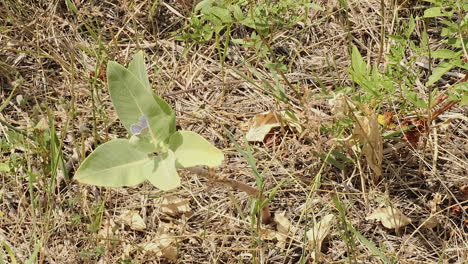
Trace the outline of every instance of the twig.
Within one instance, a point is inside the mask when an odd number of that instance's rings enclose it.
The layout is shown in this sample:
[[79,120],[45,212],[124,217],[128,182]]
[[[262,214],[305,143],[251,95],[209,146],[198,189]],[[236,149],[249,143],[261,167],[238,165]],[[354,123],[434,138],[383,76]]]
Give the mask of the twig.
[[[246,193],[253,198],[258,198],[259,192],[257,189],[246,184],[238,181],[225,179],[221,179],[218,177],[216,177],[213,170],[208,170],[201,167],[190,167],[192,168],[187,168],[187,170],[196,174],[204,177],[208,179],[228,186],[232,188]],[[269,209],[269,205],[267,203],[261,210],[261,221],[263,224],[267,224],[271,222],[271,213]],[[262,201],[266,200],[265,196],[260,197]]]

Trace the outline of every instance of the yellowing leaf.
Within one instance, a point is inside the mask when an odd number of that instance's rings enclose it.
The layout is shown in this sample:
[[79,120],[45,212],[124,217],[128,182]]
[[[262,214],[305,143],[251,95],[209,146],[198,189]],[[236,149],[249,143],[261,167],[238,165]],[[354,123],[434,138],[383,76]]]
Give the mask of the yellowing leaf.
[[404,215],[401,211],[396,208],[388,207],[384,208],[379,208],[366,218],[366,220],[376,220],[381,221],[381,222],[385,228],[392,229],[399,228],[407,225],[411,223],[411,219]]
[[201,136],[194,132],[190,131],[184,131],[180,130],[170,136],[169,146],[174,152],[178,166],[185,168],[201,165],[212,167],[220,166],[224,159],[224,155],[223,152],[215,147],[209,142]]
[[308,243],[309,249],[311,252],[311,256],[313,259],[317,259],[317,258],[321,252],[321,248],[323,240],[324,240],[329,233],[331,229],[334,218],[335,218],[333,214],[330,214],[325,216],[318,222],[316,224],[311,230],[307,231],[306,235],[308,239]]
[[191,202],[187,199],[182,199],[178,197],[174,196],[170,196],[172,197],[164,197],[159,204],[160,204],[161,212],[165,213],[169,215],[174,216],[181,214],[188,213],[192,210],[191,209],[189,202]]
[[118,219],[120,222],[124,224],[129,226],[132,230],[136,230],[140,231],[146,229],[146,225],[144,221],[137,211],[127,210],[122,213]]
[[374,172],[376,177],[374,180],[378,180],[382,174],[381,167],[382,169],[383,149],[383,140],[380,132],[378,118],[374,113],[370,113],[369,115],[365,116],[357,116],[357,121],[355,125],[352,138],[359,141],[363,144],[362,151],[366,158],[367,162],[369,166]]

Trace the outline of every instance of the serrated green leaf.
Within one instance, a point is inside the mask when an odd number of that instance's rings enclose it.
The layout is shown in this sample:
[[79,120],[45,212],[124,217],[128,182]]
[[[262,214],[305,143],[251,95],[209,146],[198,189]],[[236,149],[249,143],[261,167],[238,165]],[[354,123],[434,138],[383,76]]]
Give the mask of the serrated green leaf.
[[353,71],[360,74],[365,75],[367,74],[367,65],[365,61],[363,59],[359,51],[356,46],[353,46],[352,51],[352,67]]
[[461,98],[460,102],[460,106],[464,106],[468,104],[468,93],[464,93]]
[[210,8],[210,10],[209,12],[217,17],[224,23],[229,23],[234,22],[230,13],[227,9],[214,6],[215,7]]
[[403,89],[405,97],[405,98],[411,102],[416,106],[422,108],[427,108],[427,103],[422,99],[418,96],[418,94],[410,90],[409,89],[408,87],[404,86]]
[[128,67],[128,70],[134,74],[140,81],[140,82],[144,84],[145,88],[147,88],[152,93],[151,88],[146,70],[145,64],[144,61],[144,53],[143,51],[139,51],[133,58]]
[[178,131],[171,136],[169,140],[169,148],[174,151],[178,166],[185,168],[200,165],[205,165],[211,167],[215,167],[220,165],[224,159],[224,155],[223,152],[215,147],[209,142],[201,136],[194,132],[188,131]]
[[461,53],[461,51],[458,52],[447,49],[440,49],[435,51],[434,50],[431,54],[431,57],[434,58],[449,59],[458,57]]
[[468,92],[468,82],[462,82],[458,84],[451,88],[455,91],[462,93],[464,92]]
[[127,139],[114,139],[101,145],[92,152],[83,162],[75,174],[74,179],[81,183],[89,184],[93,185],[113,187],[132,186],[142,183],[146,179],[146,175],[151,174],[153,166],[153,161],[149,159],[147,154],[139,151],[132,147]]
[[305,3],[304,6],[310,8],[315,9],[313,10],[324,11],[325,9],[323,7],[317,4],[313,3]]
[[176,169],[176,160],[175,156],[173,152],[169,150],[169,151],[155,158],[153,162],[154,166],[152,172],[149,174],[147,174],[147,179],[156,187],[160,189],[165,191],[173,189],[178,187],[181,185],[179,176]]
[[0,172],[6,172],[10,171],[10,168],[8,163],[0,163]]
[[455,100],[460,100],[459,106],[464,106],[468,104],[468,82],[462,82],[452,87],[452,94]]
[[214,1],[215,0],[202,0],[202,1],[198,3],[195,7],[194,11],[197,11],[207,9],[211,7]]
[[414,31],[416,25],[415,20],[413,16],[411,16],[408,22],[408,26],[404,31],[404,33],[407,39],[411,36]]
[[109,62],[107,68],[108,83],[112,101],[122,124],[131,134],[130,125],[137,123],[140,117],[144,115],[148,117],[149,130],[153,141],[157,144],[166,141],[171,134],[175,131],[175,115],[168,104],[158,96],[153,95],[150,90],[146,88],[142,82],[130,71],[121,65],[115,62]]
[[231,9],[233,13],[234,18],[238,21],[240,21],[244,19],[244,16],[242,11],[239,5],[233,5],[232,4]]
[[443,75],[452,69],[454,65],[450,62],[446,61],[442,61],[437,67],[433,69],[431,76],[429,76],[428,80],[425,85],[428,86],[432,85],[433,84],[439,80]]

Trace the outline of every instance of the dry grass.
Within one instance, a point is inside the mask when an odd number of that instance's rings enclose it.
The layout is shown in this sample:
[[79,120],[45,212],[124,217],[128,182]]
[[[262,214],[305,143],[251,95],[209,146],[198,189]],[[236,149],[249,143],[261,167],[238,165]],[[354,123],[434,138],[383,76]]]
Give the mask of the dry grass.
[[[380,53],[381,19],[379,15],[380,1],[368,0],[350,4],[351,10],[347,14],[336,1],[322,1],[325,12],[311,12],[307,23],[286,29],[273,39],[273,51],[290,57],[287,78],[304,97],[292,99],[293,109],[304,117],[307,134],[277,134],[278,139],[271,145],[254,145],[254,155],[265,181],[265,191],[274,188],[285,180],[269,207],[273,213],[283,212],[297,229],[289,233],[286,246],[278,247],[276,241],[262,240],[258,226],[252,225],[249,210],[252,203],[246,194],[230,190],[187,172],[182,172],[184,186],[165,194],[148,184],[132,188],[107,189],[81,185],[66,179],[62,170],[51,170],[51,152],[32,140],[15,138],[13,130],[2,123],[0,130],[2,140],[0,162],[9,162],[11,172],[0,172],[0,254],[10,247],[18,262],[23,263],[38,246],[38,263],[167,263],[167,259],[147,254],[136,245],[157,239],[162,229],[177,239],[178,263],[298,263],[302,254],[304,263],[310,262],[304,237],[314,221],[330,213],[339,214],[333,199],[337,195],[346,209],[346,220],[390,258],[396,258],[398,263],[466,263],[468,259],[466,197],[460,188],[467,185],[467,108],[454,108],[442,115],[425,138],[425,146],[415,149],[405,145],[397,151],[388,151],[384,158],[383,180],[376,184],[361,179],[372,178],[362,159],[348,150],[348,156],[361,163],[342,170],[323,163],[316,153],[326,153],[339,145],[331,134],[319,129],[323,125],[331,125],[330,108],[319,94],[322,87],[329,91],[351,84],[347,70],[351,61],[348,55],[349,41],[358,46],[368,62],[375,65]],[[78,167],[83,151],[89,154],[96,144],[125,134],[111,105],[105,82],[96,75],[110,59],[126,64],[138,49],[146,50],[150,80],[155,91],[162,96],[176,109],[179,127],[200,133],[225,152],[225,164],[216,171],[217,175],[254,185],[255,181],[246,162],[236,151],[222,129],[227,128],[240,143],[247,131],[246,122],[258,113],[287,107],[236,74],[234,69],[251,76],[249,69],[239,62],[246,59],[260,72],[269,77],[268,71],[252,50],[234,46],[223,67],[220,63],[213,43],[193,45],[173,40],[171,33],[185,25],[190,8],[188,1],[167,1],[153,9],[150,1],[75,1],[80,11],[77,16],[68,11],[64,1],[17,1],[0,0],[0,99],[4,102],[15,84],[20,82],[13,99],[0,114],[1,119],[41,140],[48,130],[31,130],[41,120],[50,123],[47,113],[53,117],[70,174]],[[380,263],[379,258],[357,240],[337,222],[323,245],[321,263]],[[414,220],[412,224],[399,230],[387,230],[379,223],[365,220],[366,216],[379,206],[393,204]],[[190,200],[191,212],[184,215],[171,216],[161,211],[161,197],[176,196]],[[138,210],[148,227],[142,231],[134,231],[117,221],[119,214],[128,209]],[[437,214],[438,225],[430,230],[421,225],[432,211]],[[396,29],[391,19],[394,10],[389,5],[386,24],[387,35]],[[311,191],[319,174],[322,184],[317,190]],[[112,227],[104,238],[96,232]],[[412,12],[404,6],[398,11],[404,14]],[[275,230],[275,223],[261,227]],[[439,46],[435,33],[430,41]],[[246,33],[240,29],[234,33],[241,37]],[[433,202],[440,193],[441,202]],[[7,263],[11,258],[3,256]]]

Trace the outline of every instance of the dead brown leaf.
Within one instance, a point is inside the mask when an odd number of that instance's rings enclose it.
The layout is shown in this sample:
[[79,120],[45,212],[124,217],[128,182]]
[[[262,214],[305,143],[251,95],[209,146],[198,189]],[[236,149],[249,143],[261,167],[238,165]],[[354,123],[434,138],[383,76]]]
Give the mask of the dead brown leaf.
[[288,218],[284,215],[284,211],[283,213],[276,213],[274,219],[274,221],[277,225],[277,231],[283,234],[288,234],[291,228],[291,223]]
[[280,118],[276,113],[272,111],[267,112],[255,115],[250,126],[248,133],[246,135],[246,139],[250,142],[263,142],[266,136],[272,129],[277,127],[281,127]]
[[158,257],[163,257],[169,260],[173,261],[177,260],[177,245],[175,237],[170,234],[164,233],[160,233],[155,239],[149,242],[142,243],[138,246],[144,251],[145,254],[152,254]]
[[365,219],[368,220],[377,220],[382,222],[383,226],[389,229],[395,229],[406,226],[412,222],[412,220],[403,214],[399,209],[390,207],[385,207],[387,208],[380,208],[376,210]]
[[347,96],[342,93],[337,93],[339,94],[335,94],[334,98],[329,100],[328,103],[331,107],[331,111],[334,117],[338,119],[343,117],[347,115],[353,111],[356,107],[356,106]]
[[357,116],[352,138],[362,143],[362,151],[366,158],[366,160],[369,166],[373,171],[375,175],[374,181],[378,181],[382,174],[383,146],[383,140],[380,131],[378,119],[375,113],[370,113],[365,116]]
[[157,203],[160,205],[161,211],[162,212],[169,215],[174,216],[185,214],[191,212],[190,201],[189,199],[183,199],[175,196],[171,196],[169,197],[165,197],[159,202]]
[[250,121],[249,130],[246,135],[246,139],[250,142],[263,142],[268,134],[275,128],[278,128],[282,126],[286,126],[298,132],[302,132],[302,127],[299,122],[290,116],[292,115],[296,118],[298,117],[290,112],[289,116],[285,111],[274,112],[276,111],[267,111],[269,112],[262,113],[255,115],[251,122]]
[[323,240],[327,237],[331,229],[335,216],[332,214],[328,214],[321,219],[311,230],[307,231],[306,235],[308,239],[308,245],[311,252],[311,259],[317,259],[321,253],[321,249]]
[[430,216],[426,218],[421,220],[421,224],[424,228],[431,229],[437,226],[439,223],[438,217],[434,215],[430,215]]
[[146,229],[146,225],[144,221],[141,216],[140,216],[138,211],[134,210],[126,210],[117,219],[119,222],[129,226],[132,230],[136,230],[140,231]]
[[271,241],[276,239],[277,242],[276,245],[279,248],[285,248],[286,245],[287,235],[277,231],[269,229],[262,229],[260,233],[261,240],[262,239],[267,241]]
[[440,193],[436,193],[435,192],[434,197],[430,202],[429,200],[429,205],[432,214],[436,213],[439,210],[438,205],[440,205],[442,203],[443,199],[442,195]]

